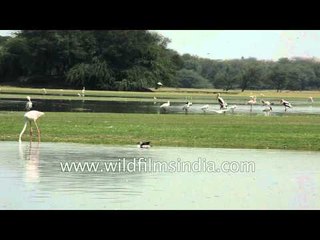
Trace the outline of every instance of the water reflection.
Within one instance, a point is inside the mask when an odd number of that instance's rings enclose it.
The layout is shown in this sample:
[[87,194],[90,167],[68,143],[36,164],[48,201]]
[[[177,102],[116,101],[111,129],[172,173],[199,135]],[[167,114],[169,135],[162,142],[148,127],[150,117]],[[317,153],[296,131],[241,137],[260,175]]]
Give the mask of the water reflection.
[[40,172],[39,174],[40,156],[40,142],[35,142],[34,144],[31,140],[29,143],[23,146],[23,144],[19,142],[19,155],[21,160],[25,161],[25,172],[26,182],[39,182]]

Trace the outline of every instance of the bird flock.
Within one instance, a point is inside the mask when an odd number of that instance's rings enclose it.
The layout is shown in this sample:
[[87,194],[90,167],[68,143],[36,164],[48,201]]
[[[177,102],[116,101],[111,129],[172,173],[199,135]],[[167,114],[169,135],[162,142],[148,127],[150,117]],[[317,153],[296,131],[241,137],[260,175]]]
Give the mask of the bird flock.
[[[40,142],[41,133],[37,123],[38,119],[46,113],[44,113],[33,109],[33,104],[30,96],[26,96],[27,100],[25,107],[26,112],[27,111],[24,115],[24,126],[19,136],[19,142],[21,142],[23,134],[27,128],[28,122],[30,127],[30,141],[32,138],[33,131],[32,126],[33,123],[36,127],[38,135],[38,141]],[[229,112],[234,113],[238,105],[228,105],[226,101],[221,97],[220,93],[217,93],[216,98],[217,102],[219,105],[219,109],[210,110],[210,105],[206,104],[200,107],[203,113],[212,112],[219,114]],[[275,103],[261,99],[261,103],[264,108],[262,111],[266,116],[270,116],[270,115],[273,110],[272,106],[276,104]],[[249,112],[253,112],[253,106],[257,104],[257,96],[249,96],[250,99],[245,104],[250,106]],[[187,114],[192,107],[192,102],[186,96],[186,102],[182,105],[182,110]],[[171,104],[169,99],[168,101],[160,105],[160,111],[164,113],[168,113],[170,109]],[[293,107],[291,103],[285,99],[281,99],[280,104],[284,106],[284,111],[287,112],[287,110]],[[139,142],[141,148],[145,148],[150,146],[150,142]],[[85,88],[84,86],[80,93],[76,94],[80,97],[85,97]],[[313,97],[309,97],[307,102],[313,103],[314,101]],[[42,92],[43,94],[47,94],[47,90],[43,87]],[[158,99],[153,96],[154,104],[156,104]],[[63,93],[63,89],[60,89],[60,95],[64,94]],[[159,81],[158,86],[163,86]],[[265,95],[261,94],[259,95],[262,97]]]
[[[220,114],[223,113],[229,112],[234,113],[237,108],[237,105],[228,105],[226,101],[221,97],[220,93],[217,93],[216,98],[219,105],[219,109],[210,110],[210,105],[206,104],[200,107],[203,113],[212,112]],[[276,104],[275,103],[261,99],[261,103],[263,107],[264,107],[262,111],[266,116],[270,116],[270,115],[273,110],[272,106]],[[254,111],[253,110],[253,106],[257,105],[258,104],[257,97],[255,96],[249,96],[250,99],[245,104],[250,106],[249,111],[250,112]],[[170,109],[171,105],[170,104],[170,100],[160,105],[160,112],[164,113],[168,113]],[[284,106],[284,110],[286,113],[288,109],[293,107],[291,103],[285,99],[281,99],[280,104]],[[191,108],[192,106],[192,102],[188,101],[182,106],[182,110],[187,114]],[[309,97],[307,101],[313,103],[314,101],[312,97]],[[156,97],[154,97],[154,103],[156,103]],[[260,94],[261,97],[264,97],[264,94]]]

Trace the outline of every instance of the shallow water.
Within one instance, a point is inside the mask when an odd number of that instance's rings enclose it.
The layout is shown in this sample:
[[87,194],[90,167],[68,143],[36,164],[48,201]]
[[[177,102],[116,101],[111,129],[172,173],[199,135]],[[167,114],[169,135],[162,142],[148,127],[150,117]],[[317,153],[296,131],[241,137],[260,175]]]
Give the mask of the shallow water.
[[[0,142],[0,209],[320,209],[320,152],[289,151],[277,150],[225,149],[160,147],[152,147],[148,149],[140,149],[135,146],[113,146],[58,143],[36,143]],[[205,171],[195,167],[193,172],[151,170],[152,162],[169,163],[187,162],[192,163],[198,162],[200,158],[208,162],[213,161],[217,168],[221,167],[223,162],[253,162],[255,171],[243,172],[219,172]],[[125,171],[121,168],[117,168],[113,171],[107,171],[103,168],[96,171],[73,172],[63,172],[59,163],[86,162],[106,163],[119,163],[125,159],[132,164],[134,159],[144,158],[148,160],[143,168],[134,172],[132,166],[137,167],[137,162]]]
[[[33,100],[33,109],[45,112],[97,112],[120,113],[148,113],[153,114],[157,113],[180,114],[185,114],[185,112],[182,108],[185,103],[171,102],[170,109],[166,112],[160,110],[160,105],[165,102],[147,102],[125,101],[96,101],[74,100],[43,100]],[[300,101],[292,102],[294,107],[284,112],[284,107],[280,104],[272,106],[273,110],[271,115],[296,114],[320,114],[320,105],[314,105]],[[250,106],[243,103],[243,101],[235,101],[233,102],[229,102],[229,106],[237,105],[234,113],[228,112],[225,114],[258,114],[263,115],[265,107],[260,104],[254,105],[251,112],[250,110]],[[24,111],[26,100],[0,99],[0,111]],[[207,112],[205,113],[200,108],[207,103],[194,103],[189,109],[188,114],[219,114],[214,111],[219,110],[219,105],[216,103],[210,104]]]

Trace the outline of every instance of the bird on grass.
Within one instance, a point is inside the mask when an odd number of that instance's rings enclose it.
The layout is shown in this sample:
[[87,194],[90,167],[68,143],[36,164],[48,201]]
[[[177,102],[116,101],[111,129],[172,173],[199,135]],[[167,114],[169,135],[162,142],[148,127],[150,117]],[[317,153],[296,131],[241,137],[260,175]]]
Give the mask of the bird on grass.
[[141,141],[137,143],[139,144],[138,147],[141,148],[150,148],[151,147],[150,143],[152,142],[148,141],[143,142]]
[[40,117],[44,115],[44,113],[39,111],[33,110],[31,111],[29,111],[26,113],[24,115],[25,124],[19,136],[19,142],[21,143],[22,136],[26,129],[29,122],[30,128],[30,139],[32,139],[32,134],[33,132],[32,127],[32,123],[34,123],[37,129],[38,135],[38,140],[40,143],[40,138],[41,136],[39,127],[38,129],[37,121]]

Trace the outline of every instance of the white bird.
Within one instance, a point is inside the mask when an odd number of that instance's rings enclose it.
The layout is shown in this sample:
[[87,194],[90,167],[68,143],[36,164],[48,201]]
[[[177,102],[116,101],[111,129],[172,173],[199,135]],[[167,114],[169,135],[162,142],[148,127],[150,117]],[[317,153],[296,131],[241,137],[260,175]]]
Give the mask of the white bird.
[[267,117],[268,115],[269,117],[271,110],[272,112],[272,108],[269,104],[263,111]]
[[186,102],[182,109],[187,113],[190,107],[191,105],[192,107],[192,103],[190,102]]
[[29,121],[30,127],[30,139],[32,136],[32,131],[33,133],[32,126],[32,122],[34,123],[37,129],[38,135],[38,140],[40,143],[40,129],[38,127],[37,122],[36,124],[37,119],[44,115],[44,113],[42,112],[36,111],[35,109],[24,114],[25,125],[24,126],[19,136],[19,142],[21,142],[21,140],[22,136],[26,129],[28,123]]
[[221,110],[211,110],[214,112],[219,114],[223,113],[227,113],[226,112],[230,110],[228,109],[223,109]]
[[43,94],[47,94],[47,92],[45,88],[42,89]]
[[280,103],[284,105],[285,107],[285,111],[287,111],[287,108],[292,108],[291,102],[290,104],[288,101],[287,101],[283,99],[281,99]]
[[254,95],[253,98],[246,103],[249,104],[251,106],[250,111],[251,113],[252,111],[252,107],[255,103],[256,105],[256,98]]
[[205,112],[208,110],[209,106],[207,103],[206,105],[202,106],[201,109],[204,113]]
[[261,100],[261,101],[264,107],[265,106],[270,106],[272,104],[268,101]]
[[233,114],[234,112],[234,110],[238,107],[235,105],[233,105],[227,108],[230,109]]
[[83,87],[82,92],[82,97],[86,96],[85,95],[85,87]]
[[30,96],[25,97],[29,100],[28,101],[26,104],[25,109],[28,111],[32,109],[32,102]]
[[158,82],[157,84],[158,86],[162,86],[164,85],[160,82]]
[[309,102],[313,103],[314,102],[313,97],[309,97],[308,100]]
[[168,102],[161,105],[160,108],[161,110],[162,108],[165,112],[169,109],[170,105],[170,101],[168,101]]
[[219,94],[218,92],[217,97],[220,107],[220,109],[226,109],[227,107],[227,103],[222,99],[224,98],[220,97],[220,92]]

